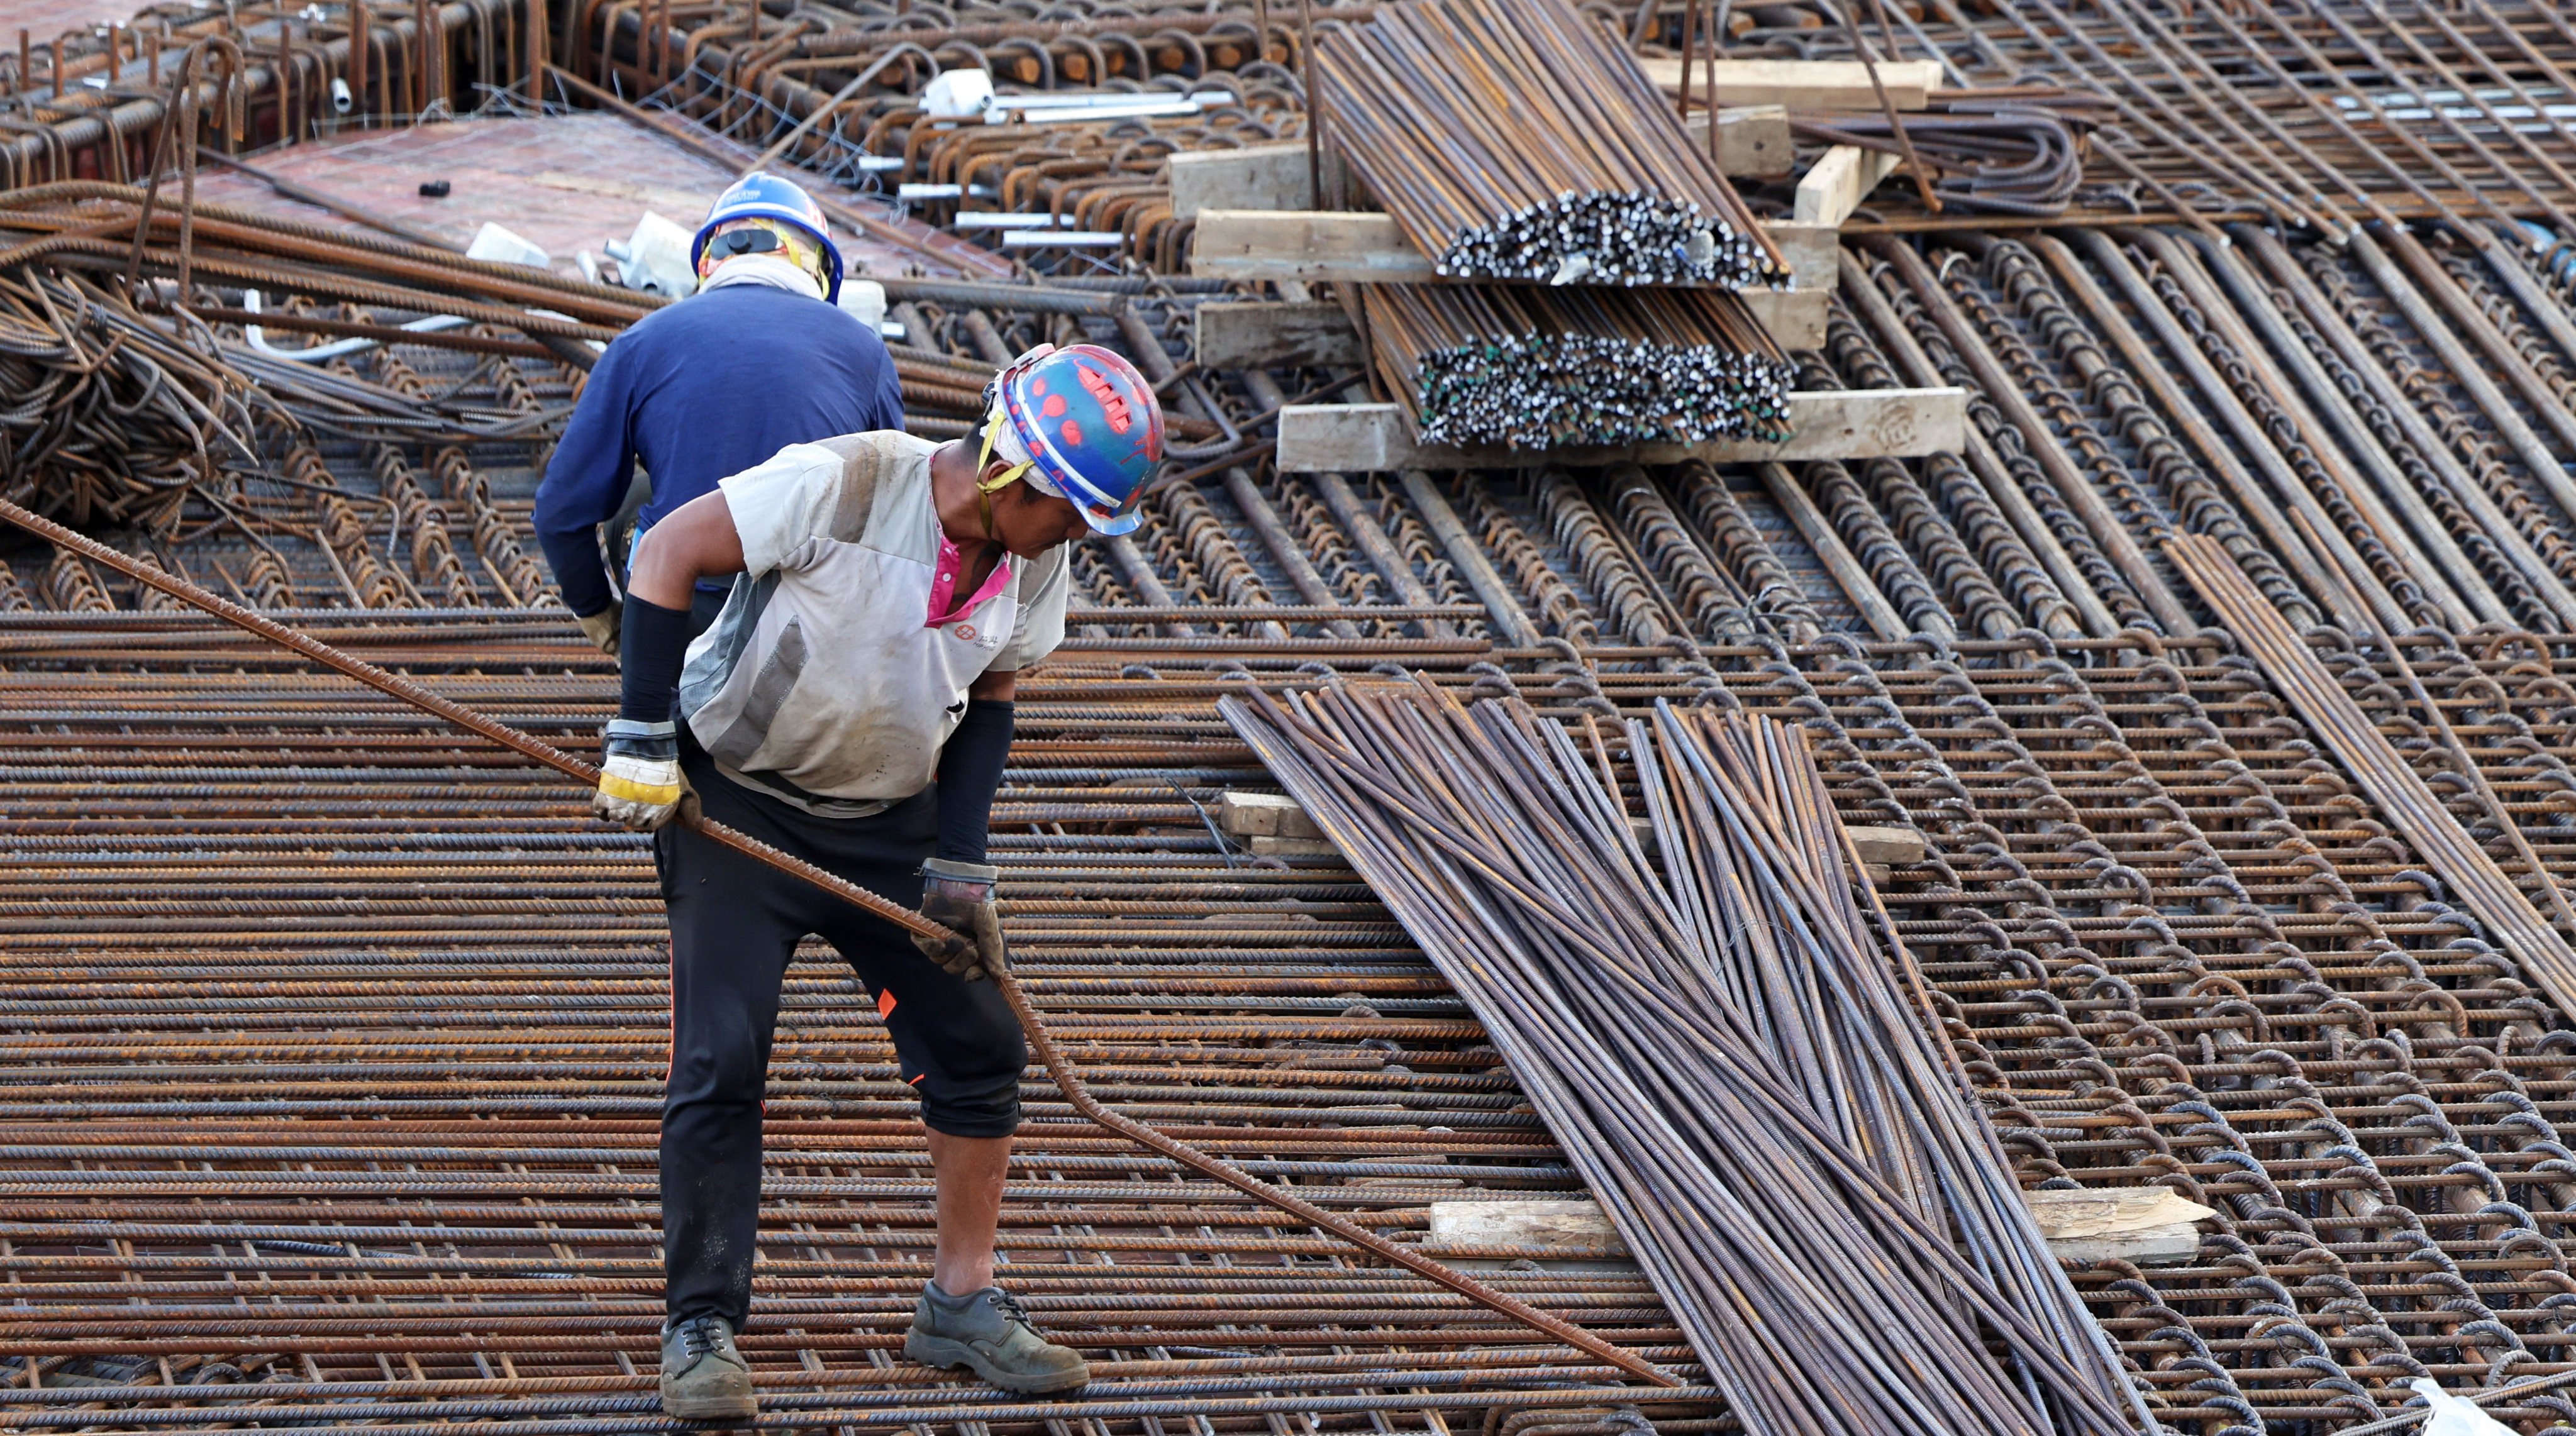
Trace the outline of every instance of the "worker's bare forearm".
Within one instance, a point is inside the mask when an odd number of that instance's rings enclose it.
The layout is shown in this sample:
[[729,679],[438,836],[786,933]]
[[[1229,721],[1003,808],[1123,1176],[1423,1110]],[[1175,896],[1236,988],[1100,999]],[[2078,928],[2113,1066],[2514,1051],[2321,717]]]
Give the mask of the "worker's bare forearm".
[[976,700],[995,702],[1015,702],[1017,670],[989,671],[980,675],[970,684],[969,697]]
[[685,609],[691,604],[695,585],[701,579],[739,574],[745,565],[741,541],[722,490],[714,490],[686,504],[651,527],[637,545],[628,590],[630,595],[664,608]]

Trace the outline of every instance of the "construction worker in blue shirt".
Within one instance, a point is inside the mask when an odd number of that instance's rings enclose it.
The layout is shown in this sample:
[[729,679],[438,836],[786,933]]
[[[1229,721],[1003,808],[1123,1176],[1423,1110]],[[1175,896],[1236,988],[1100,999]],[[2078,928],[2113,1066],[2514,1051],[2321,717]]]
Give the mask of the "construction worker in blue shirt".
[[[801,187],[781,177],[755,172],[720,195],[694,237],[690,259],[702,283],[698,293],[643,318],[609,345],[590,375],[536,494],[532,521],[564,599],[586,635],[611,655],[619,653],[623,605],[604,564],[600,530],[623,512],[639,459],[650,481],[651,497],[634,516],[635,538],[724,478],[755,466],[790,444],[902,426],[900,384],[881,337],[837,304],[844,268],[819,205]],[[693,624],[702,630],[720,607],[730,583],[708,580],[695,596]],[[610,553],[624,545],[611,533]]]

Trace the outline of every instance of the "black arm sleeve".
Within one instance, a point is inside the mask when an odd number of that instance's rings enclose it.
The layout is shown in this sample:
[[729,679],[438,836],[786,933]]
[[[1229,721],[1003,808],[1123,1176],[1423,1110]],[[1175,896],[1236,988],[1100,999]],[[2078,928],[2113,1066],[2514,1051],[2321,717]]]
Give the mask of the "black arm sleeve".
[[1001,782],[1014,729],[1015,703],[970,698],[962,719],[943,747],[938,773],[938,831],[935,857],[951,861],[985,863],[992,801]]
[[629,594],[624,606],[621,648],[621,717],[644,722],[669,722],[675,718],[676,694],[690,637],[690,611],[686,608],[673,610]]

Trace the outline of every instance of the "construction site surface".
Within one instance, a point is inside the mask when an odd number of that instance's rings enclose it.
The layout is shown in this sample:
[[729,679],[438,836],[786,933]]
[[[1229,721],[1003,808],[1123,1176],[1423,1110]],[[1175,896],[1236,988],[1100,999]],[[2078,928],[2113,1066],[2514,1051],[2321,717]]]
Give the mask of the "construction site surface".
[[[1157,385],[1171,445],[1135,532],[1076,544],[1067,642],[1018,682],[1015,743],[991,819],[1016,981],[1091,1099],[1661,1372],[1644,1378],[1121,1134],[1033,1063],[1002,1221],[1002,1281],[1094,1371],[1081,1393],[1024,1399],[901,1358],[935,1235],[926,1138],[874,1001],[819,939],[792,968],[765,1102],[765,1197],[748,1354],[769,1428],[1003,1436],[1661,1436],[1748,1431],[2385,1432],[2426,1420],[2425,1380],[2526,1436],[2576,1431],[2576,909],[2576,19],[2551,0],[1991,0],[1006,4],[975,0],[444,0],[107,7],[0,12],[0,498],[82,538],[0,524],[0,1429],[604,1436],[671,1429],[655,1397],[668,946],[650,841],[594,819],[585,786],[176,598],[128,570],[168,574],[584,759],[618,705],[616,667],[574,627],[529,527],[535,488],[601,347],[674,298],[651,246],[761,165],[823,199],[862,315],[887,341],[913,434],[963,437],[997,368],[1038,342],[1108,345]],[[1769,1135],[1857,1226],[1780,1226],[1760,1262],[1612,1110],[1592,1058],[1668,1109],[1836,1086],[1850,1171],[1805,1112]],[[1817,1254],[1862,1225],[1904,1248],[1908,1217],[2017,1311],[1924,1301],[2013,1422],[1902,1399],[1923,1370],[1848,1403],[1758,1375],[1876,1359],[1869,1302],[1758,1330],[1741,1315],[1813,1290],[1908,1292],[1937,1279]],[[1603,1014],[1557,1047],[1523,998],[1543,957],[1576,1012],[1588,963],[1641,983],[1637,1024],[1725,1071],[1722,1007],[1797,1059],[1728,1091],[1664,1089]],[[1643,980],[1663,942],[1859,975],[1795,1001]],[[1524,75],[1497,40],[1395,72],[1397,24],[1556,36]],[[1599,177],[1512,209],[1480,152]],[[1443,109],[1485,66],[1521,87],[1481,130]],[[1794,1025],[1882,982],[1881,1027]],[[992,94],[961,111],[932,82],[966,71]]]

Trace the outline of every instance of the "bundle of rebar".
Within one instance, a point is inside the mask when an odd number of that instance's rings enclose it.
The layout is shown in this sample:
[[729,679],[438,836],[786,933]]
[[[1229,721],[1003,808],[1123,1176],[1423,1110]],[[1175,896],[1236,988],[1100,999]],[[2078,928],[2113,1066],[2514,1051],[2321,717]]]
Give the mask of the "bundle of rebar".
[[[2117,1432],[2156,1428],[2040,1239],[1955,1056],[1927,1035],[1931,998],[1877,899],[1832,807],[1801,734],[1772,720],[1686,715],[1658,702],[1652,718],[1570,732],[1515,702],[1466,705],[1428,685],[1223,699],[1220,710],[1466,998],[1693,1342],[1748,1432]],[[1652,848],[1632,828],[1631,780]]]
[[0,495],[76,525],[107,523],[168,530],[192,489],[201,488],[217,504],[240,468],[258,469],[260,437],[285,421],[279,406],[219,357],[205,325],[181,332],[140,314],[120,295],[78,276],[24,267],[0,270]]
[[2045,107],[2029,102],[2002,102],[1974,108],[1964,104],[1944,106],[1946,112],[1906,117],[1901,138],[1888,117],[1862,114],[1803,117],[1792,124],[1798,139],[1904,155],[1910,145],[1913,159],[1933,172],[1932,188],[1946,208],[1975,213],[2040,216],[2063,214],[2083,183],[2082,137],[2070,120],[2084,118],[2074,106]]
[[1525,448],[1625,445],[1781,435],[1795,369],[1733,293],[1713,290],[1611,290],[1493,285],[1362,286],[1375,364],[1413,413],[1421,439],[1439,444]]
[[1566,0],[1410,0],[1381,8],[1370,22],[1338,29],[1317,40],[1323,124],[1372,193],[1443,275],[1617,285],[1698,283],[1750,288],[1786,274],[1784,262],[1709,156],[1692,145],[1673,110],[1631,57]]
[[[2324,741],[2439,878],[2562,1007],[2576,1010],[2576,948],[2447,806],[2434,789],[2217,542],[2200,535],[2177,535],[2166,544],[2167,554],[2271,681]],[[2576,915],[2557,878],[2546,870],[2484,774],[2461,750],[2454,730],[2365,605],[2355,604],[2373,638],[2406,681],[2438,736],[2445,777],[2476,793],[2490,822],[2514,843],[2526,872],[2562,919],[2576,928]]]

